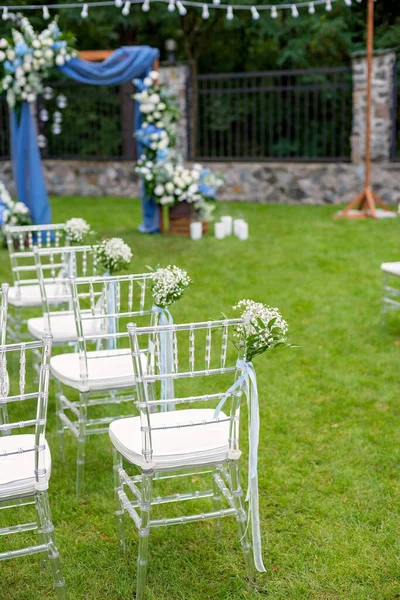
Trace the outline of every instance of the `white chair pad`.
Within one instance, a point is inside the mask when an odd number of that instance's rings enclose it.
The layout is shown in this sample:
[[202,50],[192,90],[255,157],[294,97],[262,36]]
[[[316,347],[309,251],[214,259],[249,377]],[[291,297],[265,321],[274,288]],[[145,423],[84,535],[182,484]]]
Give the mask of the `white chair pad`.
[[[32,307],[41,306],[41,297],[39,284],[28,285],[14,286],[9,288],[8,299],[8,304],[18,307]],[[46,286],[46,292],[49,302],[53,303],[57,303],[57,299],[61,296],[64,296],[60,301],[65,301],[65,294],[66,292],[64,286],[60,283],[48,283]]]
[[[153,456],[152,461],[157,469],[177,468],[185,466],[209,464],[226,460],[228,456],[229,421],[219,422],[214,423],[170,429],[153,430],[151,434],[152,438]],[[114,421],[110,424],[109,433],[112,443],[121,454],[131,463],[144,468],[146,464],[142,452],[142,438],[140,417],[129,417]],[[165,425],[169,426],[186,423],[213,420],[214,409],[188,409],[150,414],[152,427]],[[220,411],[219,419],[227,419],[226,415]]]
[[[1,456],[2,453],[15,451],[21,449],[29,449],[34,447],[35,439],[34,434],[10,435],[0,437],[0,498],[10,497],[28,494],[35,491],[35,477],[34,473],[35,463],[35,452],[33,451],[16,454],[9,456]],[[46,441],[45,458],[45,463],[47,471],[46,476],[47,483],[50,479],[51,465],[51,454]]]
[[79,354],[75,353],[62,354],[52,357],[50,362],[52,374],[65,385],[83,391],[106,390],[134,386],[135,382],[133,370],[132,358],[129,349],[123,349],[121,350],[106,350],[87,352],[88,378],[87,385],[83,386],[80,375]]
[[[58,343],[77,342],[77,336],[74,314],[60,312],[50,315],[50,327],[53,338],[53,342]],[[30,334],[36,339],[41,340],[46,333],[49,333],[48,328],[48,323],[47,318],[42,317],[28,319],[27,326]],[[95,319],[93,320],[83,320],[84,335],[88,337],[100,332],[101,324],[100,320]]]
[[400,262],[389,262],[385,263],[382,263],[381,266],[382,271],[389,274],[396,276],[400,276]]

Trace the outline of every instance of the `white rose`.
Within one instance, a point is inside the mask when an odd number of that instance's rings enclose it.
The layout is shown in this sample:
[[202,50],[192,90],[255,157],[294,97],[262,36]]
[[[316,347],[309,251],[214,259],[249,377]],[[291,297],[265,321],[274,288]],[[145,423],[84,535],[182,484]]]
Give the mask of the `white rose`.
[[163,116],[162,115],[159,111],[155,111],[154,113],[154,117],[155,119],[159,119]]
[[35,102],[36,98],[36,95],[32,93],[31,93],[27,95],[27,99],[28,103],[32,103]]
[[170,194],[173,193],[174,189],[174,186],[172,182],[167,182],[165,186],[166,191]]
[[164,102],[160,102],[157,106],[157,109],[160,111],[162,111],[166,109],[166,104]]
[[163,128],[164,126],[164,122],[162,121],[158,121],[156,124],[157,127],[159,128]]
[[150,138],[153,140],[158,140],[158,136],[159,137],[157,133],[152,133],[154,134],[151,134]]
[[2,51],[0,51],[0,62],[3,62],[6,58],[6,54]]
[[33,48],[37,49],[41,47],[41,44],[39,40],[38,39],[34,39],[36,40],[33,40],[32,45]]
[[55,62],[57,66],[63,66],[65,64],[65,60],[63,56],[61,55],[57,55],[55,59]]
[[149,73],[149,77],[154,81],[156,81],[159,77],[159,72],[154,70]]
[[148,86],[148,87],[153,85],[153,80],[149,77],[145,77],[143,81],[144,85]]
[[171,200],[169,196],[164,196],[160,199],[160,203],[163,205],[165,205],[171,203]]
[[12,61],[13,60],[15,59],[15,52],[13,50],[9,49],[8,51],[7,49],[7,56],[8,60]]
[[39,60],[39,64],[43,66],[43,64],[44,66],[46,62],[44,58],[40,58]]
[[48,48],[49,49],[45,50],[44,55],[46,59],[51,60],[53,57],[54,53],[52,49]]
[[164,186],[160,184],[159,184],[155,187],[154,191],[155,195],[160,196],[162,196],[164,193]]
[[143,121],[142,126],[144,128],[146,128],[148,125],[149,124],[145,121]]
[[150,103],[151,102],[155,104],[155,105],[159,103],[160,101],[160,96],[156,93],[152,93],[149,99]]
[[8,44],[7,40],[5,38],[1,38],[0,41],[0,48],[6,48]]
[[140,105],[140,112],[144,113],[145,114],[152,112],[154,109],[154,105],[150,103],[145,103]]
[[159,149],[164,149],[168,147],[169,140],[167,139],[163,139],[159,142],[158,147],[159,145]]
[[31,64],[29,62],[25,62],[23,66],[24,71],[26,72],[30,72],[32,67],[31,68]]
[[151,142],[150,148],[153,150],[157,150],[158,146],[157,147],[157,143],[153,142],[152,144]]

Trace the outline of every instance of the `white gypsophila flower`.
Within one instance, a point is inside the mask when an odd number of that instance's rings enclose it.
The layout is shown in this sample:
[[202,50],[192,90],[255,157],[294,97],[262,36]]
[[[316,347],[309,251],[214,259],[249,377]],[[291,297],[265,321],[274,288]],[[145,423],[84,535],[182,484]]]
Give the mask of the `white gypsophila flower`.
[[282,316],[278,308],[271,307],[255,301],[247,299],[243,299],[236,304],[232,309],[241,311],[245,323],[237,328],[237,336],[245,341],[245,348],[246,360],[251,361],[257,355],[262,353],[271,348],[281,346],[286,344],[288,325]]
[[183,294],[192,281],[185,270],[181,269],[175,265],[164,268],[160,268],[155,271],[152,278],[152,283],[153,299],[155,304],[162,308],[169,306],[182,297]]
[[96,255],[97,259],[103,266],[105,270],[111,274],[115,273],[128,266],[132,258],[132,252],[129,246],[120,238],[104,239],[96,248]]
[[91,233],[91,228],[89,224],[82,218],[72,218],[65,222],[65,230],[68,237],[71,242],[80,243],[84,241],[85,237]]
[[28,214],[29,213],[29,209],[28,208],[24,203],[20,202],[16,202],[14,206],[14,213],[24,214]]

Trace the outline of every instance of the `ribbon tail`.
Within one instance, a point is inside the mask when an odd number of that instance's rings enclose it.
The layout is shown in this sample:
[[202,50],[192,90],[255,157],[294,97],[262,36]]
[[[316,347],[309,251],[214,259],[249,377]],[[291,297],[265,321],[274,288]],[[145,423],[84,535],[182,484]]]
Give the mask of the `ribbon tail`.
[[249,479],[249,493],[250,497],[249,502],[249,511],[248,518],[251,518],[252,538],[254,563],[258,572],[267,572],[263,563],[262,552],[261,533],[259,513],[258,476]]
[[[160,348],[161,370],[162,374],[173,372],[173,342],[172,331],[160,332]],[[169,378],[167,379],[162,379],[161,384],[161,392],[163,400],[170,400],[174,398],[174,383],[173,379]],[[170,312],[166,307],[160,311],[160,325],[169,325],[173,324],[173,319]],[[168,410],[174,410],[175,406],[171,403],[162,405],[162,412],[166,412]]]

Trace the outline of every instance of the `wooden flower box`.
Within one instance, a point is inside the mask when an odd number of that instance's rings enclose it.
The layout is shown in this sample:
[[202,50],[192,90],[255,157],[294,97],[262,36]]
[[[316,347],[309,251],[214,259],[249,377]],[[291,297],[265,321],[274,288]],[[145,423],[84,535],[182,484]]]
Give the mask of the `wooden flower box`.
[[[172,235],[184,236],[189,237],[190,235],[190,222],[199,220],[198,213],[193,207],[185,201],[165,209],[161,207],[160,212],[160,229],[162,234],[168,233]],[[208,223],[203,221],[203,234],[208,232]]]

